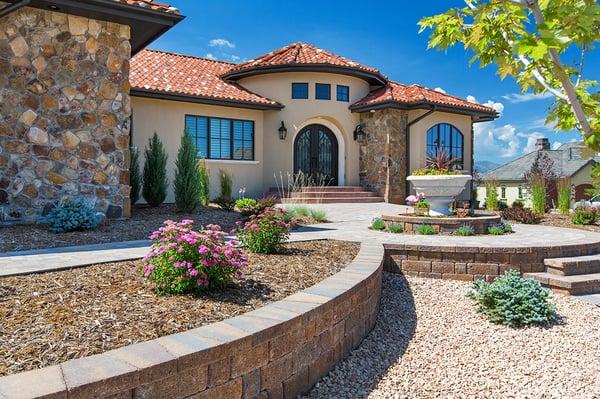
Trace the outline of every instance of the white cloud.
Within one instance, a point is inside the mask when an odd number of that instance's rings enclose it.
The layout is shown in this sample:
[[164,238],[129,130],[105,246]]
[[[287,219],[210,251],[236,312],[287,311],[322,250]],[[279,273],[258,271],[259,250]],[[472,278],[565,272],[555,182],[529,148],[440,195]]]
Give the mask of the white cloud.
[[216,60],[217,59],[215,55],[211,53],[207,53],[205,56],[205,58],[212,60]]
[[492,108],[496,111],[501,115],[503,113],[504,109],[505,108],[503,103],[497,102],[495,102],[491,100],[490,100],[483,104]]
[[519,133],[519,136],[527,139],[526,145],[523,149],[522,153],[527,154],[534,151],[537,139],[546,137],[547,136],[542,133],[538,132],[534,132],[530,133]]
[[236,55],[231,55],[231,60],[234,62],[240,61],[241,59],[242,58]]
[[434,90],[435,91],[439,92],[443,94],[447,94],[447,92],[443,89],[441,87],[438,87],[434,88]]
[[468,95],[466,98],[468,102],[474,103],[478,103],[477,99],[475,99],[477,98],[471,95]]
[[531,93],[515,93],[509,94],[502,96],[502,98],[514,104],[532,101],[545,99],[553,97],[552,93],[546,92],[539,94]]
[[220,47],[235,48],[235,44],[231,42],[228,40],[221,38],[216,38],[218,39],[214,39],[210,40],[208,45],[211,47]]
[[477,157],[492,159],[503,158],[510,158],[517,155],[521,144],[518,134],[515,127],[509,124],[498,126],[493,122],[488,122],[478,123],[474,125],[474,133],[475,149]]

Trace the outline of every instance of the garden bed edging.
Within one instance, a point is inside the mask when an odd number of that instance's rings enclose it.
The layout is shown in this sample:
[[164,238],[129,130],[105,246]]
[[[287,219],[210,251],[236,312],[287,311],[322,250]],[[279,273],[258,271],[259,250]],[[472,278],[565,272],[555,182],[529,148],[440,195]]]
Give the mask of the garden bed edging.
[[269,398],[293,398],[306,391],[361,342],[375,324],[379,307],[384,250],[382,244],[364,241],[356,258],[343,270],[315,285],[281,300],[242,315],[187,331],[127,346],[100,354],[73,360],[57,365],[7,376],[0,379],[0,398],[92,398],[133,399],[152,398],[237,399],[256,398],[264,394]]

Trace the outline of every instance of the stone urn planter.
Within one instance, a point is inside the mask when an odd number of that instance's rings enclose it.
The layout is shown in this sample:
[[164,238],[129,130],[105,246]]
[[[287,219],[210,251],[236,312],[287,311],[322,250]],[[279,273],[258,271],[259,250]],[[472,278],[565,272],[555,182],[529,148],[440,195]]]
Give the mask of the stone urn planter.
[[455,199],[465,188],[467,183],[472,179],[472,175],[412,175],[407,177],[407,180],[411,181],[416,191],[424,194],[426,200],[430,206],[429,212],[431,216],[445,216],[452,215],[452,211],[449,208],[452,203]]

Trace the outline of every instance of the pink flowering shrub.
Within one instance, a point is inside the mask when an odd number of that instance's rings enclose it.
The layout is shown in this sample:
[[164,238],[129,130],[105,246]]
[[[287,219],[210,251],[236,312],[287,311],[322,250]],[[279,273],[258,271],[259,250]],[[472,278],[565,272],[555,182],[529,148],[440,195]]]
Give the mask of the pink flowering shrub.
[[184,220],[179,223],[169,220],[164,222],[164,226],[153,232],[150,237],[154,242],[149,253],[143,258],[142,274],[156,285],[156,291],[160,294],[178,294],[196,292],[201,292],[211,289],[223,289],[234,278],[241,278],[243,269],[247,266],[247,258],[237,246],[237,241],[225,242],[225,234],[218,225],[209,225],[202,231],[193,231],[193,220]]
[[244,247],[248,248],[253,253],[271,254],[280,250],[281,246],[289,237],[290,230],[295,223],[294,219],[286,221],[287,217],[287,212],[282,209],[268,208],[258,215],[251,215],[245,223],[238,222],[237,236]]

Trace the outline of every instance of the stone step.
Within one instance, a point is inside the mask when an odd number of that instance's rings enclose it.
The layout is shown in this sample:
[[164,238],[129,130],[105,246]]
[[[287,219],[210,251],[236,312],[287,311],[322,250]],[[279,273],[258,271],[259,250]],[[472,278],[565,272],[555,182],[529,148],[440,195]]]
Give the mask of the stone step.
[[[310,187],[300,188],[294,192],[361,192],[368,191],[364,187],[358,186],[332,186],[316,187],[312,186],[314,187]],[[284,190],[275,187],[271,187],[268,192],[274,193],[278,193],[282,191],[288,191],[287,186]]]
[[341,203],[373,203],[384,202],[384,197],[338,197],[316,198],[284,198],[280,200],[284,204],[318,204]]
[[537,280],[544,286],[552,289],[553,291],[564,294],[575,295],[591,294],[600,293],[600,273],[573,275],[567,276],[544,272],[539,273],[524,273],[523,277]]
[[294,192],[290,193],[290,198],[339,198],[362,197],[376,197],[377,194],[369,191],[353,192],[348,191],[346,192],[314,191],[303,191],[301,192]]
[[595,273],[600,273],[600,254],[592,255],[574,257],[554,258],[549,258],[544,260],[544,264],[546,265],[546,271],[549,273],[559,275],[577,275]]

